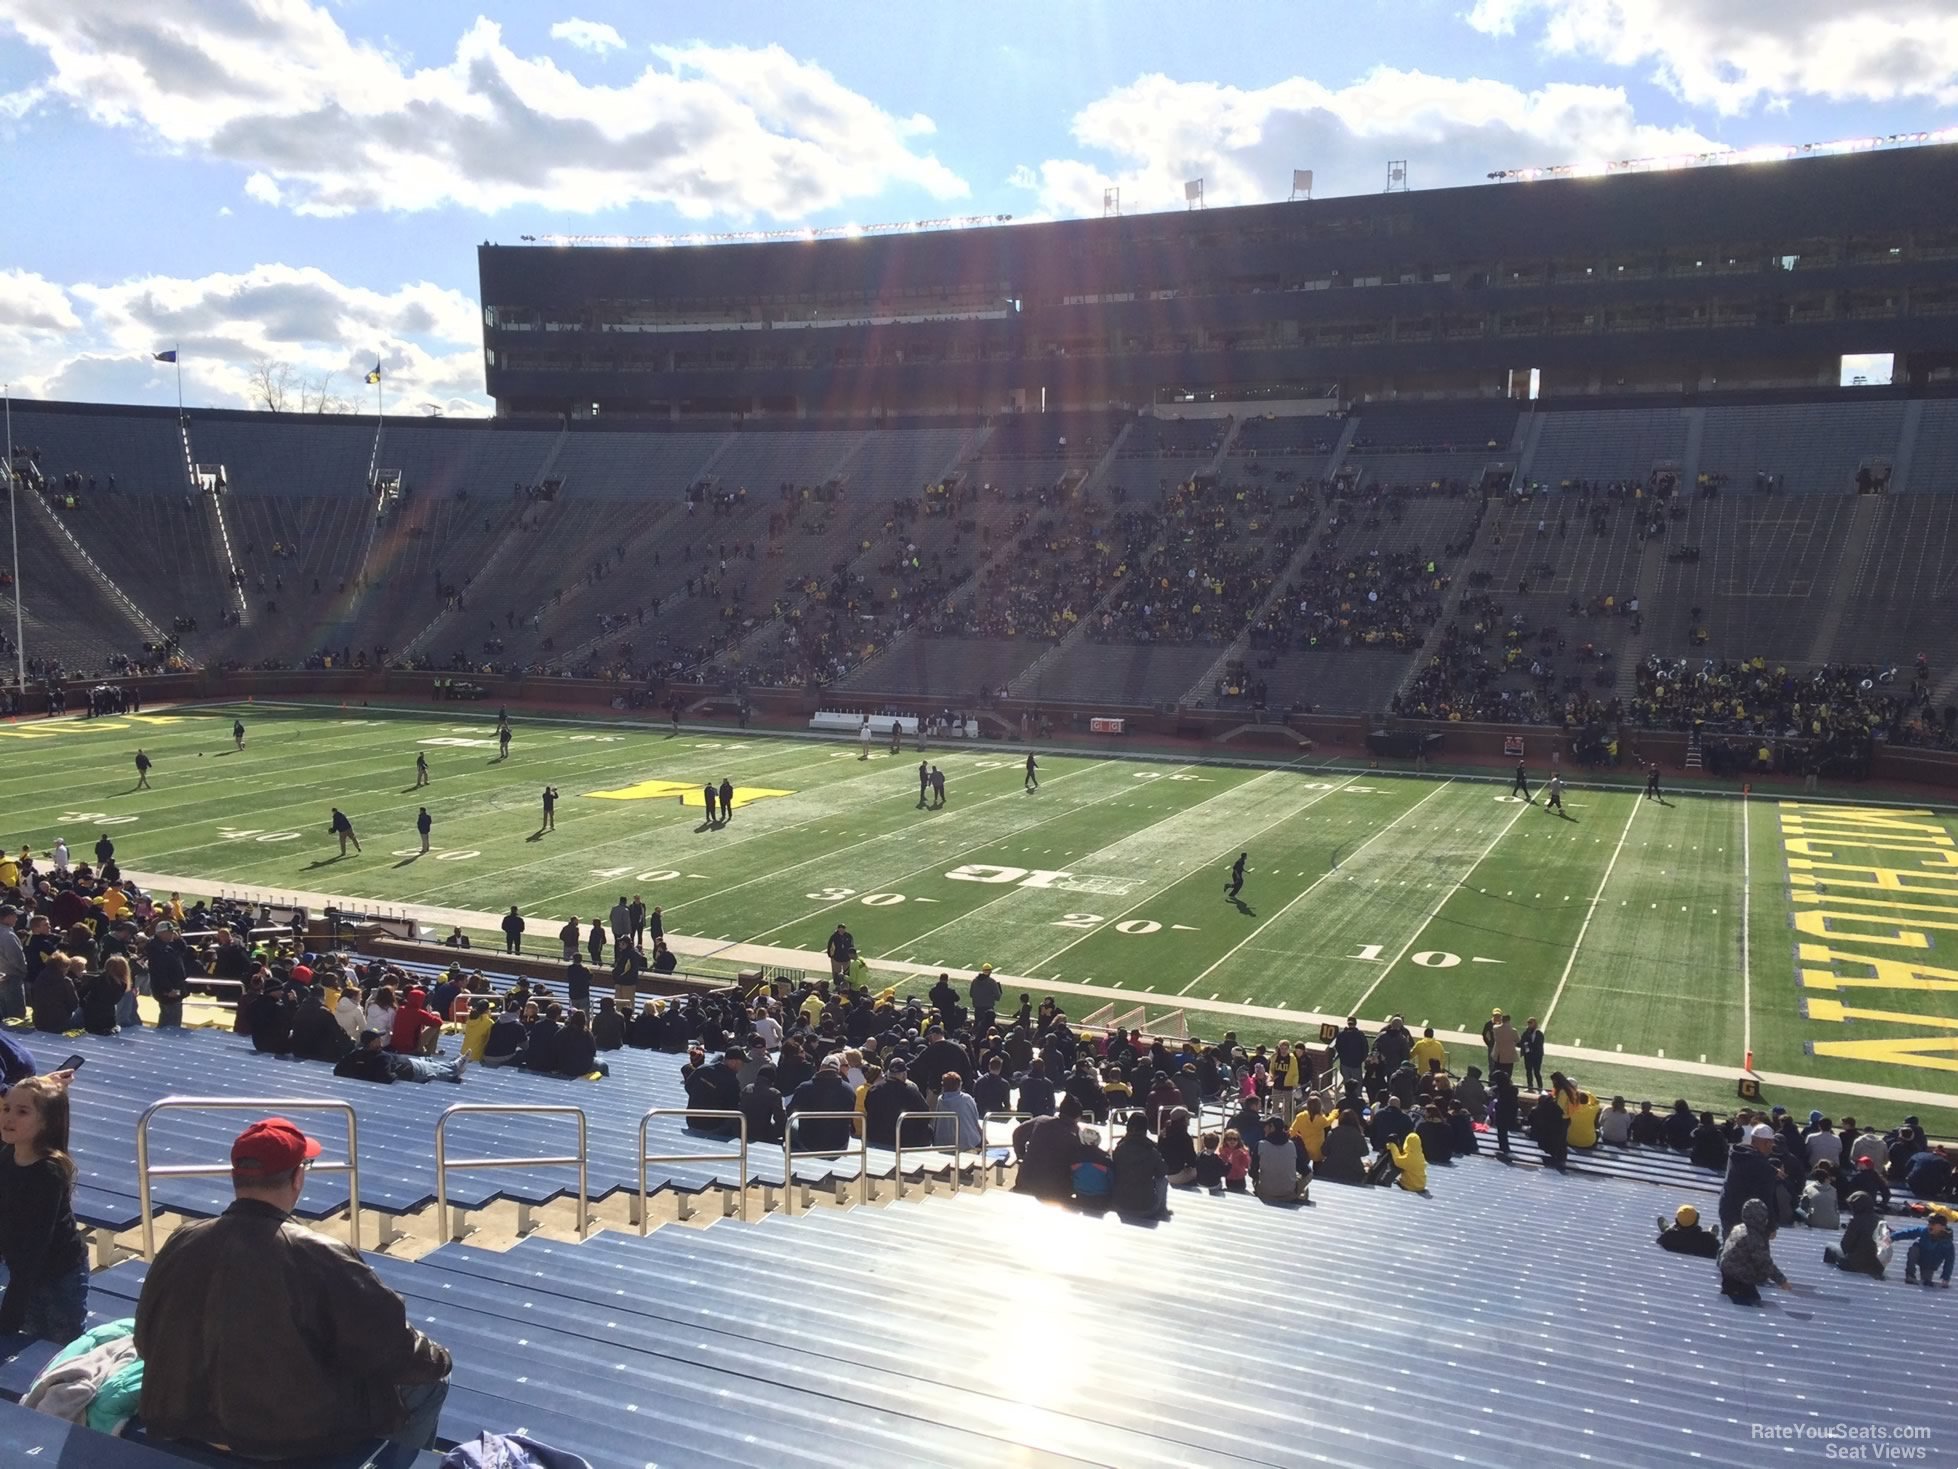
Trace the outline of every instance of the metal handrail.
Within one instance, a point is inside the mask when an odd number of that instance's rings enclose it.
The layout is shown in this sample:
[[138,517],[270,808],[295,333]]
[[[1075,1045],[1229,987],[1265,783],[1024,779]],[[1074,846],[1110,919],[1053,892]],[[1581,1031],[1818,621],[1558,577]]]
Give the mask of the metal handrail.
[[[587,1166],[588,1122],[583,1108],[566,1104],[536,1105],[504,1104],[453,1104],[438,1116],[435,1127],[436,1195],[438,1237],[446,1243],[449,1238],[446,1182],[448,1171],[498,1169],[543,1166],[576,1166],[578,1182],[578,1234],[581,1239],[588,1233],[589,1217]],[[459,1114],[568,1115],[577,1118],[578,1150],[573,1156],[447,1159],[445,1126]]]
[[[1016,1111],[993,1111],[981,1115],[981,1126],[985,1139],[982,1145],[978,1188],[983,1192],[989,1185],[986,1181],[989,1176],[989,1154],[996,1145],[992,1142],[991,1125],[995,1120],[1009,1122],[1031,1120],[1035,1114]],[[1003,1147],[1009,1158],[1012,1151],[1010,1139]],[[1006,1159],[1001,1159],[1002,1170]]]
[[[642,1236],[648,1232],[647,1215],[650,1194],[647,1167],[652,1164],[736,1161],[739,1165],[739,1216],[745,1223],[748,1218],[749,1144],[746,1114],[738,1110],[713,1110],[682,1108],[655,1108],[643,1113],[638,1126],[639,1181],[634,1220]],[[739,1125],[740,1148],[737,1153],[669,1155],[651,1155],[647,1153],[648,1125],[654,1117],[677,1116],[689,1119],[735,1120]]]
[[[923,1118],[948,1118],[954,1121],[954,1140],[950,1150],[953,1154],[953,1168],[951,1174],[951,1191],[955,1195],[959,1192],[965,1148],[958,1134],[956,1113],[939,1110],[907,1111],[897,1115],[894,1136],[894,1197],[900,1201],[904,1196],[904,1125],[908,1120]],[[934,1142],[929,1148],[914,1145],[913,1151],[945,1152],[944,1148]]]
[[350,1243],[357,1252],[360,1248],[358,1124],[354,1107],[348,1102],[311,1099],[252,1099],[169,1096],[150,1104],[140,1115],[136,1127],[135,1144],[144,1257],[155,1257],[151,1186],[152,1177],[233,1177],[233,1167],[228,1161],[221,1165],[180,1164],[152,1165],[149,1161],[148,1128],[156,1115],[165,1110],[205,1110],[250,1111],[268,1116],[297,1111],[332,1111],[344,1115],[347,1132],[347,1160],[343,1162],[310,1162],[308,1171],[348,1173],[349,1177],[348,1217]]
[[855,1154],[859,1163],[858,1188],[860,1203],[866,1204],[870,1201],[866,1119],[863,1113],[851,1111],[812,1111],[787,1114],[783,1147],[784,1195],[784,1216],[793,1214],[794,1179],[791,1167],[795,1158],[794,1139],[796,1123],[806,1120],[848,1120],[854,1124],[855,1142],[845,1149],[805,1150],[798,1155],[804,1158],[840,1160]]

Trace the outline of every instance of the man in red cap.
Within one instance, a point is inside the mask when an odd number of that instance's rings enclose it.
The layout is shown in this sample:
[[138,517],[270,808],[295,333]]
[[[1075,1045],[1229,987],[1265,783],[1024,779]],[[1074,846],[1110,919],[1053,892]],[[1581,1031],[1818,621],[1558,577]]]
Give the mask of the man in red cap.
[[254,1458],[275,1460],[341,1452],[386,1438],[419,1449],[432,1448],[451,1363],[450,1354],[409,1325],[403,1303],[350,1248],[290,1219],[320,1145],[282,1117],[254,1122],[236,1139],[231,1152],[235,1201],[221,1216],[181,1226],[160,1250],[144,1282],[136,1312],[136,1346],[146,1365],[140,1415],[156,1437],[193,1440]]

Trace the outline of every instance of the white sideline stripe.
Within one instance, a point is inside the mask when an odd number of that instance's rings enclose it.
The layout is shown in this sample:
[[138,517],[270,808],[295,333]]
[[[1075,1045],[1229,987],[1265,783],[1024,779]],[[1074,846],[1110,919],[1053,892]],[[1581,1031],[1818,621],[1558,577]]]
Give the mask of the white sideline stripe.
[[1544,1013],[1543,1028],[1547,1028],[1568,983],[1584,938],[1603,898],[1604,891],[1633,824],[1645,802],[1642,795],[1633,805],[1624,828],[1587,911],[1551,1001]]
[[[1108,930],[1147,903],[1158,900],[1180,883],[1191,877],[1210,875],[1212,864],[1220,858],[1212,858],[1191,871],[1152,891],[1031,967],[1037,970],[1042,970],[1077,945]],[[1228,845],[1241,845],[1241,851],[1265,832],[1297,817],[1359,778],[1356,774],[1324,791],[1294,810],[1267,823],[1249,835],[1236,837]],[[1192,980],[1178,995],[1185,994],[1196,981]]]
[[[1335,866],[1328,869],[1278,911],[1177,992],[1179,996],[1187,995],[1194,986],[1251,942],[1268,927],[1315,890],[1339,869]],[[1413,806],[1357,846],[1348,855],[1350,859],[1410,816],[1430,799],[1453,783],[1452,776],[1437,786]]]
[[1463,875],[1450,887],[1445,890],[1441,898],[1399,952],[1382,969],[1376,979],[1353,1005],[1349,1013],[1355,1015],[1362,1014],[1364,1004],[1386,979],[1417,942],[1456,890],[1465,884],[1494,848],[1508,833],[1525,811],[1537,809],[1528,801],[1518,806],[1508,822],[1490,841]]

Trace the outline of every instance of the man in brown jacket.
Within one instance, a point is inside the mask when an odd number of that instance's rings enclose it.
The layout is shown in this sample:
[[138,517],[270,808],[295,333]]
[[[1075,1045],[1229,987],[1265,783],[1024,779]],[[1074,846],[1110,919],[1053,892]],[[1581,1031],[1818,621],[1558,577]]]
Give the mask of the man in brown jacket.
[[231,1152],[235,1201],[219,1218],[185,1224],[160,1250],[145,1279],[137,1306],[135,1340],[146,1367],[139,1412],[152,1434],[222,1447],[251,1458],[275,1460],[338,1452],[387,1438],[420,1449],[432,1448],[451,1365],[450,1354],[409,1325],[403,1301],[386,1287],[351,1247],[313,1232],[290,1218],[320,1145],[283,1118],[257,1121],[236,1139]]
[[1519,1054],[1519,1039],[1518,1034],[1506,1013],[1499,1010],[1492,1014],[1492,1023],[1486,1038],[1492,1079],[1511,1077]]

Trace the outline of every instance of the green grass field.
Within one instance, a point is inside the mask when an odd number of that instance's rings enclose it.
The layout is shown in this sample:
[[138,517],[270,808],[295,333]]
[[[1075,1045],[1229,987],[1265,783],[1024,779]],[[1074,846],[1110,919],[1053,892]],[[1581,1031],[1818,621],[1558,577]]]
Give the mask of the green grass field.
[[[693,939],[817,950],[840,920],[871,958],[1000,973],[1058,989],[1069,1014],[1142,1006],[1151,1020],[1180,1008],[1197,1035],[1312,1033],[1270,1012],[1386,1017],[1473,1033],[1495,1005],[1542,1018],[1552,1042],[1607,1053],[1654,1094],[1732,1098],[1699,1062],[1736,1074],[1747,1050],[1792,1106],[1800,1077],[1827,1110],[1888,1115],[1925,1108],[1829,1091],[1832,1083],[1947,1094],[1958,1063],[1958,907],[1952,814],[1874,813],[1686,793],[1656,805],[1627,790],[1569,789],[1567,820],[1507,797],[1507,783],[1043,754],[1038,793],[1022,791],[1021,752],[1011,747],[932,749],[949,785],[945,810],[916,810],[916,752],[859,760],[855,745],[518,719],[511,760],[497,763],[491,710],[476,706],[422,716],[258,707],[0,727],[1,839],[45,851],[60,833],[80,858],[109,830],[124,868],[144,874],[494,914],[517,902],[531,923],[530,951],[552,953],[562,920],[602,913],[621,892],[663,906],[669,931]],[[731,822],[703,830],[699,785],[728,776],[741,793]],[[366,851],[340,860],[325,828],[333,804],[353,818]],[[1796,873],[1822,886],[1790,893],[1790,840],[1829,866]],[[539,792],[547,781],[562,791],[556,832],[539,835]],[[1240,849],[1251,855],[1241,901],[1223,896],[1227,867]],[[435,819],[432,854],[415,856],[414,815],[424,801]],[[152,791],[132,791],[138,743],[156,760]],[[429,755],[433,785],[412,789],[415,752]],[[248,724],[247,750],[231,752],[233,713]]]

